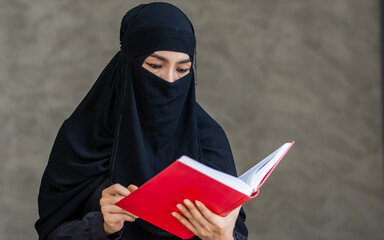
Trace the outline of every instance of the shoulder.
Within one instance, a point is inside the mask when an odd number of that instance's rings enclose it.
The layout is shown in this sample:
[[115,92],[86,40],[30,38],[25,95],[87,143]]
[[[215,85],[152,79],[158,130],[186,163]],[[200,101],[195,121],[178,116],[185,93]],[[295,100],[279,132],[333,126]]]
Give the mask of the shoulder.
[[207,144],[212,146],[213,145],[218,147],[225,148],[229,147],[229,143],[226,134],[224,130],[206,111],[197,103],[196,102],[197,116],[197,123],[200,135],[200,139],[201,139],[203,145]]
[[236,170],[229,141],[224,130],[201,106],[196,103],[197,113],[197,122],[199,130],[199,137],[201,145],[203,156],[203,163],[215,169],[225,172],[234,176],[236,176]]

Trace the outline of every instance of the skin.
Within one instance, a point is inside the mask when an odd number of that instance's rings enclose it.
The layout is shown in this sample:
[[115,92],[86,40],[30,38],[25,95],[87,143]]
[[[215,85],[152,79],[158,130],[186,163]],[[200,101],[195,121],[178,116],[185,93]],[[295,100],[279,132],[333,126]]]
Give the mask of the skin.
[[[204,240],[233,240],[233,230],[241,207],[238,207],[225,217],[222,217],[211,212],[203,203],[196,201],[194,203],[187,199],[182,203],[176,205],[180,212],[172,212],[172,215],[197,236]],[[104,220],[103,227],[105,235],[108,236],[121,230],[125,221],[134,222],[138,217],[116,206],[114,204],[137,189],[137,186],[131,184],[127,188],[119,184],[115,184],[103,190],[100,202],[101,210]],[[183,77],[189,73],[192,66],[189,56],[185,53],[168,51],[156,51],[143,61],[142,67],[166,81],[172,83]]]
[[174,82],[188,74],[190,71],[192,64],[188,54],[179,52],[167,51],[156,51],[146,58],[143,62],[142,67],[166,81],[171,83]]

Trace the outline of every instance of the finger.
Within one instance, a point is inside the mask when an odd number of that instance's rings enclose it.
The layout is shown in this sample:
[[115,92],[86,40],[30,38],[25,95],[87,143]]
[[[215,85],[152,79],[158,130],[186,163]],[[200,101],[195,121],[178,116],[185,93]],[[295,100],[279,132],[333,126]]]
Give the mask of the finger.
[[128,186],[128,189],[131,193],[137,190],[139,188],[135,185],[131,184]]
[[101,207],[101,212],[102,210],[103,214],[125,214],[130,216],[134,218],[138,218],[139,217],[135,215],[115,205],[106,205]]
[[102,199],[104,202],[105,203],[113,204],[119,201],[124,198],[124,196],[116,195],[106,195],[108,196],[103,196],[100,200]]
[[130,216],[125,214],[106,214],[108,215],[103,215],[104,222],[109,226],[113,227],[124,223],[124,221],[127,221],[132,222],[136,220],[136,218]]
[[113,196],[117,195],[126,196],[130,194],[130,191],[126,188],[119,184],[115,184],[103,190],[102,195],[102,197]]
[[185,198],[184,203],[189,213],[188,218],[190,222],[191,222],[198,232],[206,232],[206,231],[210,232],[214,226],[208,221],[206,220],[197,208],[190,200],[186,199]]
[[189,208],[181,204],[178,204],[177,207],[187,220],[195,227],[197,231],[203,227],[198,221],[192,214],[189,210]]
[[197,200],[195,202],[198,209],[201,214],[202,216],[203,214],[204,219],[210,223],[216,225],[216,223],[218,220],[219,215],[215,214],[209,209],[201,202]]
[[125,217],[124,221],[134,222],[137,218],[138,217],[134,217],[129,215],[125,215]]
[[206,226],[206,224],[210,224],[209,223],[205,218],[200,211],[190,200],[186,199],[184,199],[184,203],[188,208],[189,212],[191,212],[192,216],[199,221],[201,225]]
[[187,228],[196,235],[198,234],[198,232],[191,222],[186,218],[180,214],[176,212],[172,212],[172,215],[178,220]]
[[120,196],[116,196],[108,195],[110,196],[103,197],[99,200],[100,206],[114,205],[119,201],[123,199],[125,197]]
[[188,208],[181,204],[177,204],[176,206],[184,216],[185,217],[190,221],[194,219],[193,218],[191,214],[188,209]]

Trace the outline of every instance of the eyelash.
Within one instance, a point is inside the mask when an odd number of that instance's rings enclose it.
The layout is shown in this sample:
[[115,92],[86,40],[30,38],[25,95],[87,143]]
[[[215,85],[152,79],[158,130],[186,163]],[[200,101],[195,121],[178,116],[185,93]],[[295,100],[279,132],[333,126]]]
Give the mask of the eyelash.
[[178,69],[176,70],[180,73],[185,73],[190,70],[188,69]]
[[152,68],[155,69],[160,69],[161,67],[161,65],[153,64],[146,63]]
[[[147,63],[151,68],[156,69],[160,69],[161,67],[161,65]],[[185,73],[190,69],[178,69],[176,70],[180,73]]]

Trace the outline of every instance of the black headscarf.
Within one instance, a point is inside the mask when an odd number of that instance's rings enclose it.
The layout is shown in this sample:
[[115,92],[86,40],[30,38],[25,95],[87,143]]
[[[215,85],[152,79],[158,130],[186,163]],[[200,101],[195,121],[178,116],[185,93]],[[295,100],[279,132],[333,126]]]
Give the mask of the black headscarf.
[[193,27],[188,18],[178,8],[166,3],[141,4],[126,13],[122,21],[120,33],[121,50],[113,58],[103,71],[92,88],[70,117],[62,124],[55,141],[41,184],[38,201],[40,218],[35,225],[41,239],[45,239],[48,234],[64,221],[81,218],[81,208],[97,187],[107,179],[112,183],[119,183],[125,186],[132,184],[140,186],[182,155],[187,155],[210,166],[233,175],[237,175],[228,141],[223,130],[196,102],[195,95],[194,73],[193,69],[185,76],[172,83],[167,82],[141,67],[140,56],[147,55],[159,50],[166,50],[186,53],[194,61],[196,42]]

